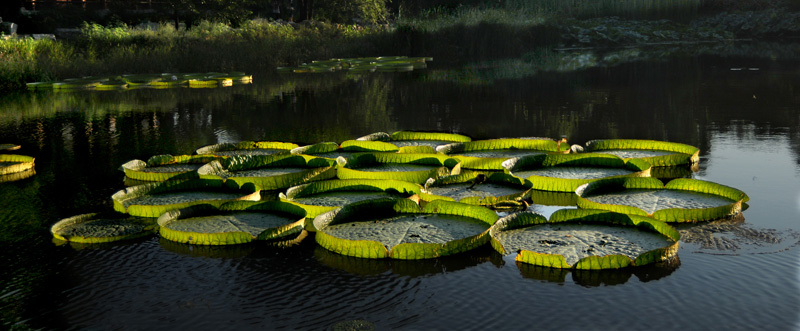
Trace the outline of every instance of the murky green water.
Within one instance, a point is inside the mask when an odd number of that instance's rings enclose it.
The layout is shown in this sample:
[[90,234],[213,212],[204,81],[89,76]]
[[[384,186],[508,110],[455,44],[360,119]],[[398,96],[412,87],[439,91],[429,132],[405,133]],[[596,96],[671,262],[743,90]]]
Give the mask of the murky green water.
[[[22,144],[17,153],[36,157],[36,175],[24,180],[0,184],[0,318],[6,326],[17,322],[43,329],[230,329],[326,329],[340,321],[364,319],[383,329],[774,329],[797,329],[800,306],[800,223],[800,56],[681,56],[672,58],[597,67],[590,65],[550,72],[526,71],[511,66],[513,62],[487,62],[466,72],[435,60],[426,70],[404,73],[343,74],[292,76],[254,74],[254,84],[227,88],[12,94],[0,97],[0,143]],[[111,195],[124,187],[120,164],[158,154],[187,154],[205,145],[242,140],[286,141],[302,144],[350,139],[378,131],[392,132],[399,130],[458,132],[479,139],[538,136],[556,138],[566,136],[571,144],[606,138],[632,138],[674,141],[701,148],[700,170],[690,176],[743,189],[751,198],[742,222],[725,225],[745,230],[713,233],[714,238],[728,238],[739,244],[723,250],[682,242],[677,263],[618,271],[572,272],[519,265],[489,249],[431,261],[375,261],[338,256],[316,246],[312,239],[288,250],[262,246],[206,247],[175,244],[155,237],[99,247],[53,245],[48,227],[64,217],[112,209]],[[684,225],[681,230],[707,235],[702,225]],[[561,207],[533,206],[546,215]]]

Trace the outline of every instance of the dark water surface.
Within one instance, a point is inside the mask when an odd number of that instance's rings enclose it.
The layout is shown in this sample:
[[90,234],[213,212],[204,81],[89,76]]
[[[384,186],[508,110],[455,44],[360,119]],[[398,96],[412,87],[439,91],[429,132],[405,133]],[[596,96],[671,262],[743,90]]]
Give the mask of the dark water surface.
[[[367,320],[379,329],[442,330],[564,329],[569,330],[649,329],[666,330],[751,329],[800,330],[800,88],[800,61],[742,57],[691,56],[567,72],[547,72],[503,78],[516,69],[484,64],[464,71],[432,63],[426,71],[362,75],[326,74],[299,76],[256,75],[254,84],[215,89],[193,89],[19,93],[0,97],[0,143],[22,144],[18,153],[36,157],[36,175],[29,179],[0,184],[0,315],[5,329],[13,324],[46,329],[126,330],[133,329],[330,329],[340,321]],[[399,130],[443,131],[466,134],[475,139],[528,136],[567,137],[572,144],[605,138],[657,139],[689,144],[701,148],[700,169],[689,176],[725,184],[745,191],[752,198],[742,220],[679,226],[684,235],[677,260],[669,264],[611,271],[573,272],[515,264],[512,256],[502,257],[487,247],[472,253],[426,261],[365,260],[336,255],[316,246],[312,237],[299,246],[283,249],[264,246],[207,247],[178,244],[154,236],[130,242],[89,247],[52,244],[48,227],[64,217],[112,209],[111,195],[124,187],[120,164],[158,154],[187,154],[204,145],[241,140],[275,140],[302,144],[350,139],[377,131],[393,132]],[[561,207],[535,207],[547,215]]]

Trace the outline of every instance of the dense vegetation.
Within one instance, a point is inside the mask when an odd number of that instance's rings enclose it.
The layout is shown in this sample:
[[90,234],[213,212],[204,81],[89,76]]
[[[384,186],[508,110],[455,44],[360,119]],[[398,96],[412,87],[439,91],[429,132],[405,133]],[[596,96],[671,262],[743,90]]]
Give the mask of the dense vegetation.
[[0,41],[0,89],[22,88],[26,82],[85,76],[130,73],[220,71],[269,72],[277,66],[296,65],[311,59],[384,55],[405,55],[468,59],[521,57],[540,48],[616,46],[647,43],[717,41],[738,38],[782,38],[800,35],[799,0],[703,0],[645,1],[593,0],[481,1],[417,0],[401,1],[367,0],[293,1],[258,2],[249,0],[227,1],[167,0],[158,11],[134,11],[118,0],[110,2],[107,10],[41,10],[20,18],[20,31],[42,29],[46,32],[76,24],[80,32],[73,37],[56,41],[19,38]]

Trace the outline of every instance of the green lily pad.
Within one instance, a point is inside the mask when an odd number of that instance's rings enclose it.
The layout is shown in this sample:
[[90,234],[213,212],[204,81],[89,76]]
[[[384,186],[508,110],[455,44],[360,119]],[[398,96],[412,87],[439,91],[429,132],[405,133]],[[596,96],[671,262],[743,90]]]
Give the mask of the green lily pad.
[[339,166],[337,170],[337,177],[341,179],[390,179],[406,181],[419,184],[423,183],[429,178],[435,178],[450,174],[449,167],[455,167],[456,160],[443,155],[408,153],[358,153],[347,159],[342,158],[336,159]]
[[0,175],[5,175],[22,172],[33,169],[35,160],[33,157],[21,155],[4,154],[0,154]]
[[274,142],[264,141],[260,142],[248,141],[243,141],[236,143],[224,143],[206,146],[200,148],[195,151],[195,154],[210,154],[218,156],[252,155],[261,155],[288,154],[293,149],[299,147],[297,144],[284,142]]
[[317,231],[316,240],[323,248],[345,255],[367,258],[424,259],[450,255],[470,250],[485,244],[488,239],[488,227],[497,220],[497,215],[491,210],[481,207],[440,200],[432,201],[421,208],[413,201],[406,199],[378,199],[354,203],[318,216],[312,222]]
[[473,141],[450,144],[436,147],[436,151],[444,154],[451,155],[459,161],[463,169],[486,170],[503,170],[503,162],[509,159],[535,155],[542,155],[553,152],[557,152],[569,148],[565,143],[563,147],[557,142],[548,138],[503,138],[496,139]]
[[461,174],[442,177],[435,179],[431,178],[425,184],[425,192],[438,196],[443,196],[451,198],[459,202],[484,206],[495,209],[519,208],[524,210],[528,205],[522,202],[530,189],[530,183],[516,177],[503,173],[487,173],[465,170],[460,173]]
[[692,179],[675,179],[664,185],[661,181],[654,178],[618,178],[595,182],[579,187],[576,191],[578,198],[577,203],[580,208],[609,210],[617,212],[639,215],[650,217],[667,222],[692,222],[713,220],[739,214],[742,210],[742,204],[750,199],[745,193],[736,189],[715,183]]
[[216,208],[205,205],[193,206],[187,208],[166,212],[158,218],[159,230],[162,237],[169,240],[184,243],[203,245],[228,245],[248,243],[254,240],[277,241],[284,241],[289,238],[297,237],[303,230],[305,223],[304,210],[288,203],[273,201],[262,202],[248,201],[236,201],[223,204]]
[[635,158],[641,159],[651,164],[655,167],[659,167],[685,165],[691,165],[699,162],[699,149],[693,146],[678,143],[650,140],[622,139],[609,139],[605,140],[593,140],[586,143],[586,151],[588,152],[612,154],[624,159]]
[[152,157],[146,162],[139,160],[132,160],[126,163],[121,166],[127,178],[134,180],[156,182],[179,179],[190,179],[199,178],[197,170],[205,164],[220,158],[212,155],[182,155],[178,156],[166,155],[157,155]]
[[169,181],[129,187],[115,193],[112,197],[116,211],[134,216],[147,217],[158,217],[167,211],[202,204],[217,206],[232,200],[247,200],[256,201],[261,199],[259,191],[249,194],[242,191],[226,188],[221,180],[197,179]]
[[559,154],[539,155],[508,160],[502,164],[510,174],[531,181],[533,189],[549,191],[572,192],[580,185],[605,178],[624,177],[645,177],[650,175],[651,166],[647,162],[636,159],[624,160],[612,155],[588,153],[584,154]]
[[[322,213],[353,203],[366,200],[391,197],[404,198],[421,194],[421,186],[409,182],[384,179],[336,179],[309,183],[289,188],[286,193],[279,196],[281,200],[296,204],[306,210],[308,219],[312,219]],[[316,231],[311,227],[307,227],[311,231]]]
[[501,254],[518,253],[515,259],[521,262],[537,265],[556,268],[593,269],[616,269],[631,266],[638,266],[666,260],[676,255],[680,234],[674,229],[664,223],[644,217],[597,210],[562,209],[553,213],[549,221],[542,215],[526,212],[509,215],[497,221],[490,230],[492,246]]
[[128,215],[120,214],[96,213],[89,213],[75,216],[63,219],[56,223],[51,228],[51,232],[56,239],[69,242],[92,244],[112,242],[117,241],[137,238],[155,233],[158,226],[153,218],[132,217]]
[[336,173],[333,160],[324,158],[298,154],[281,154],[277,155],[253,155],[237,156],[213,161],[200,168],[198,172],[201,178],[224,180],[227,186],[237,188],[245,188],[251,190],[278,190],[313,181],[329,179],[335,177]]

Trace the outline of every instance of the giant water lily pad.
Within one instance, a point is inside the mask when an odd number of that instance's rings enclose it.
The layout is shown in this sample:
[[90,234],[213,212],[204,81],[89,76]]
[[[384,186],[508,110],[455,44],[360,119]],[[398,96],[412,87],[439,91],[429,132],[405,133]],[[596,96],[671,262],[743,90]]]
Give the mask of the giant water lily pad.
[[665,184],[654,178],[618,178],[599,181],[579,187],[576,191],[578,198],[577,203],[580,208],[609,210],[617,212],[647,216],[667,222],[691,222],[704,221],[728,217],[741,212],[743,203],[749,200],[748,196],[740,190],[719,184],[695,179],[675,179]]
[[123,214],[97,213],[89,213],[75,216],[63,219],[56,223],[51,228],[51,232],[56,239],[69,242],[92,244],[103,243],[132,239],[154,234],[158,226],[155,220],[151,218],[134,217]]
[[534,189],[548,191],[573,192],[580,185],[605,178],[624,177],[646,177],[650,175],[651,164],[637,159],[624,160],[614,155],[586,153],[587,154],[559,154],[539,155],[508,160],[502,164],[510,174],[529,180]]
[[502,254],[518,253],[515,260],[531,264],[556,268],[593,269],[616,269],[631,266],[639,266],[666,260],[676,255],[680,234],[675,229],[664,223],[646,217],[594,210],[563,209],[553,213],[549,221],[539,214],[524,212],[510,215],[499,220],[492,226],[490,233],[492,246]]
[[312,222],[317,231],[316,240],[322,247],[340,254],[366,258],[423,259],[445,256],[467,251],[483,245],[488,241],[488,229],[497,219],[497,215],[492,211],[482,207],[441,200],[432,201],[421,208],[414,201],[406,199],[378,199],[354,203],[318,216]]
[[465,169],[488,170],[503,170],[503,162],[510,159],[534,155],[541,155],[552,152],[556,152],[568,148],[566,144],[561,145],[560,143],[548,138],[503,138],[499,139],[494,139],[473,141],[450,144],[436,147],[436,151],[443,154],[452,155],[461,163],[461,167]]
[[530,190],[530,182],[504,173],[488,173],[464,170],[460,174],[442,177],[435,179],[431,178],[425,184],[425,192],[438,196],[445,196],[463,203],[480,205],[499,210],[516,209],[526,209],[528,206],[525,200],[527,194]]
[[35,169],[31,168],[32,169],[25,170],[23,171],[0,175],[0,183],[17,181],[29,178],[36,174],[36,173]]
[[370,152],[398,152],[400,148],[392,144],[380,141],[370,141],[348,140],[339,144],[332,142],[326,142],[295,148],[291,150],[291,154],[304,154],[333,159],[340,157],[349,158],[355,153]]
[[212,155],[182,155],[178,156],[166,155],[157,155],[149,158],[147,162],[139,160],[132,160],[127,162],[121,166],[127,178],[138,181],[159,182],[167,180],[199,178],[197,170],[205,164],[220,158]]
[[112,195],[115,210],[122,213],[126,213],[133,216],[150,217],[158,217],[166,211],[202,204],[217,206],[232,200],[243,200],[258,201],[261,197],[259,191],[249,194],[240,190],[236,190],[225,187],[222,180],[198,179],[191,180],[170,181],[134,186],[119,191]]
[[206,87],[229,86],[234,83],[247,84],[252,82],[252,75],[247,75],[242,72],[221,73],[217,72],[207,73],[168,73],[146,74],[127,74],[119,76],[90,76],[79,78],[69,78],[62,81],[40,82],[26,83],[29,90],[43,90],[47,89],[62,90],[88,89],[105,90],[116,90],[130,88],[155,88],[159,89],[181,87]]
[[624,159],[634,158],[643,159],[655,167],[690,165],[699,162],[699,149],[693,146],[679,143],[650,140],[624,139],[606,139],[604,140],[592,140],[586,143],[586,151],[588,152],[612,154]]
[[383,179],[334,179],[300,185],[289,188],[286,193],[280,195],[281,200],[296,204],[306,210],[308,219],[312,219],[322,213],[356,202],[373,199],[393,197],[406,198],[415,195],[420,195],[422,187],[416,184],[403,181]]
[[0,154],[0,175],[6,175],[10,174],[23,172],[28,170],[33,169],[35,160],[33,157],[22,155]]
[[275,201],[257,202],[251,201],[235,201],[223,204],[216,208],[205,205],[193,206],[187,208],[166,212],[158,218],[159,232],[163,238],[177,242],[201,245],[228,245],[248,243],[254,240],[273,241],[282,241],[291,240],[303,232],[305,221],[305,211],[298,207],[287,203]]
[[337,174],[334,165],[334,161],[330,159],[305,155],[285,154],[278,155],[257,155],[235,156],[210,162],[199,169],[198,173],[201,178],[225,180],[226,186],[251,190],[278,190],[313,181],[333,178]]
[[358,153],[346,159],[339,157],[338,162],[337,177],[341,179],[389,179],[400,180],[420,184],[424,183],[428,179],[450,174],[450,169],[457,164],[455,160],[444,155],[417,153]]
[[358,138],[356,140],[375,141],[381,141],[388,142],[396,146],[401,148],[401,152],[411,152],[409,151],[419,152],[423,151],[433,153],[438,146],[454,143],[467,142],[471,141],[471,138],[463,135],[451,133],[427,132],[403,131],[398,131],[391,134],[383,132],[378,132]]
[[293,149],[299,147],[297,144],[285,142],[281,142],[261,141],[257,142],[253,141],[241,141],[243,142],[231,143],[223,143],[201,147],[196,150],[194,154],[209,154],[219,156],[252,155],[263,155],[284,154],[288,153]]

